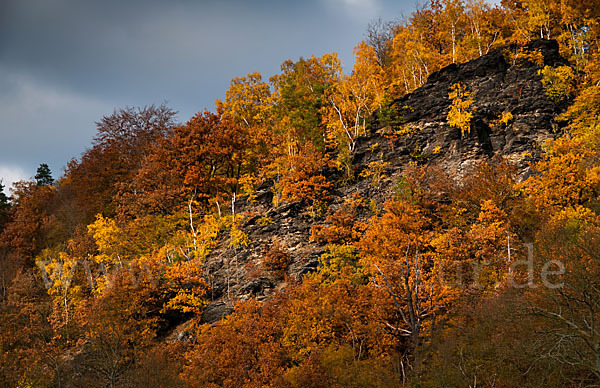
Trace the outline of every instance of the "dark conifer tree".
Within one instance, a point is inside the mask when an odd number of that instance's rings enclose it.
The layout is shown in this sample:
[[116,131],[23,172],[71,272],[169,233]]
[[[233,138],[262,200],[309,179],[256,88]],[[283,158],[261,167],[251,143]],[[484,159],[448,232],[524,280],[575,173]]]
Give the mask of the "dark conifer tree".
[[2,230],[5,224],[8,220],[8,212],[11,206],[9,201],[9,197],[5,194],[4,189],[5,187],[2,180],[0,178],[0,231]]
[[38,168],[35,177],[38,186],[48,186],[53,184],[54,183],[54,179],[52,177],[51,171],[49,167],[46,163],[42,163]]

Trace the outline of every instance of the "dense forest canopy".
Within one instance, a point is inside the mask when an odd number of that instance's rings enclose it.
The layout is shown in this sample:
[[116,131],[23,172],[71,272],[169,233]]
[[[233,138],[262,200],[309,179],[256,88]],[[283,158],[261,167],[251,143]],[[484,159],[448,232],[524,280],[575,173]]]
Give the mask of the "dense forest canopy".
[[[375,387],[600,387],[600,7],[596,0],[504,0],[497,7],[482,0],[432,0],[401,23],[373,22],[355,49],[355,66],[345,75],[336,53],[284,61],[280,73],[266,79],[258,72],[234,78],[215,112],[201,111],[182,124],[175,121],[175,112],[166,105],[119,109],[97,122],[97,135],[82,156],[69,162],[64,174],[55,181],[47,165],[41,164],[34,181],[17,182],[9,198],[0,184],[0,385],[8,387]],[[379,130],[391,143],[418,130],[405,123],[396,103],[425,84],[433,73],[495,52],[516,69],[534,66],[548,102],[556,109],[554,138],[542,145],[540,153],[528,155],[526,171],[497,154],[458,174],[427,159],[416,149],[389,192],[381,190],[390,163],[377,161],[358,168],[356,154],[359,141]],[[287,227],[251,209],[266,196],[271,208],[298,208],[311,223],[310,243],[319,248],[318,266],[296,277],[288,270],[297,260],[295,248],[276,238],[263,246],[259,261],[241,263],[244,250],[253,243],[247,227],[251,222],[282,231]],[[446,122],[459,140],[475,136],[477,96],[463,79],[447,89]],[[275,286],[266,298],[239,297],[229,285],[241,270],[252,279],[266,279]],[[555,40],[564,63],[549,66],[534,40]],[[368,198],[356,191],[332,208],[337,189],[360,184],[379,195]],[[505,130],[520,112],[503,111],[490,125],[495,132]],[[231,304],[235,310],[221,319],[207,320],[208,306]],[[229,272],[221,290],[208,268],[209,262]],[[218,248],[232,253],[231,257],[209,260]],[[431,155],[446,151],[438,145]]]

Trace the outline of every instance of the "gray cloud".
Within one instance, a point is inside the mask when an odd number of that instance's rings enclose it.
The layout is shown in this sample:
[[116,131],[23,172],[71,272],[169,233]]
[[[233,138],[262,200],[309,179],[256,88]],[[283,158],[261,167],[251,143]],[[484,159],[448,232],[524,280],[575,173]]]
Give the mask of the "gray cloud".
[[184,121],[203,108],[213,109],[215,98],[222,98],[231,78],[257,71],[267,77],[278,72],[283,60],[337,51],[346,65],[352,65],[352,49],[362,38],[367,22],[376,17],[391,19],[414,7],[411,1],[404,4],[387,0],[310,0],[303,2],[268,0],[248,1],[240,0],[214,1],[104,0],[0,0],[0,174],[8,168],[31,176],[40,162],[48,162],[57,176],[68,160],[79,155],[89,144],[95,130],[94,122],[117,107],[146,105],[164,102],[179,112],[179,120]]

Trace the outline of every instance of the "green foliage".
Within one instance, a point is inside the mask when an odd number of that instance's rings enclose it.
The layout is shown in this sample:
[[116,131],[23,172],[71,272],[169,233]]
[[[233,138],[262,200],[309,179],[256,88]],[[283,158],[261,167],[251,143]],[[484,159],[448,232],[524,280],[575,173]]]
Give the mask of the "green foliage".
[[392,127],[397,126],[404,124],[404,119],[400,113],[399,109],[394,103],[392,98],[388,95],[383,102],[381,108],[377,112],[377,118],[379,123],[384,127],[388,126]]
[[355,170],[353,162],[353,155],[351,151],[346,147],[342,147],[338,153],[335,161],[337,169],[342,172],[341,183],[346,184],[354,181],[355,177]]
[[402,175],[398,177],[396,184],[394,188],[394,198],[400,200],[406,200],[410,201],[412,199],[413,193],[410,182],[405,176]]
[[287,134],[296,141],[302,144],[309,141],[320,150],[324,150],[324,129],[322,125],[321,108],[326,104],[324,97],[326,90],[330,88],[335,75],[341,65],[336,54],[326,54],[321,57],[301,58],[295,62],[288,60],[281,65],[282,74],[270,78],[275,90],[275,101],[274,114],[279,122],[278,130]]
[[5,193],[4,191],[5,189],[5,185],[4,185],[2,180],[0,180],[0,210],[5,210],[9,208],[10,207],[9,198]]

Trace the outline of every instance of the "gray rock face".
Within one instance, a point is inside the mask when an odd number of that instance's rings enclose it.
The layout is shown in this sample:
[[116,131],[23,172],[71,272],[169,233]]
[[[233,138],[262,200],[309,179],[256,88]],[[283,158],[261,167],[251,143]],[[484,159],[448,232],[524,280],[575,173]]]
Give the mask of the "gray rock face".
[[204,323],[213,323],[218,321],[227,315],[233,312],[233,305],[223,302],[216,302],[207,306],[203,312],[200,320]]
[[[522,173],[527,174],[529,162],[539,157],[542,143],[556,136],[561,130],[553,119],[566,107],[556,105],[546,97],[539,72],[540,66],[526,60],[509,63],[505,54],[510,48],[496,50],[480,58],[461,65],[451,65],[431,75],[426,85],[392,102],[399,115],[391,126],[375,116],[370,133],[358,140],[353,157],[357,180],[349,184],[340,184],[338,172],[332,171],[322,172],[333,184],[332,200],[328,205],[333,212],[351,195],[357,192],[364,198],[380,204],[389,199],[397,178],[410,162],[421,164],[436,164],[458,178],[474,165],[495,155],[501,155],[520,167]],[[207,308],[201,319],[211,324],[232,311],[230,302],[251,298],[265,299],[272,292],[285,286],[289,280],[296,280],[315,270],[320,256],[326,248],[309,240],[312,224],[323,222],[323,218],[313,218],[305,204],[297,202],[273,206],[272,183],[266,182],[258,188],[255,202],[249,203],[244,197],[236,202],[236,214],[248,214],[241,226],[251,242],[245,247],[231,248],[229,236],[223,236],[217,247],[208,257],[206,267],[207,278],[212,287],[211,297],[214,303]],[[462,136],[459,128],[450,127],[446,119],[451,102],[448,97],[450,87],[457,82],[463,83],[474,98],[471,132]],[[288,279],[280,280],[261,270],[261,262],[266,250],[276,238],[288,252],[292,260],[287,273]],[[540,40],[531,43],[527,48],[542,53],[544,65],[553,66],[566,65],[566,61],[558,54],[558,46],[555,41]],[[359,178],[359,173],[372,161],[387,162],[385,176],[378,185],[372,185],[369,179]],[[514,118],[506,125],[500,126],[497,122],[500,115],[510,112]],[[394,136],[388,134],[408,128],[405,134]],[[367,211],[358,216],[365,219],[373,215]]]
[[[478,161],[497,154],[503,156],[519,166],[525,172],[530,161],[539,157],[541,145],[548,139],[555,137],[560,130],[554,119],[564,108],[555,104],[546,97],[539,72],[541,66],[524,59],[517,59],[515,64],[508,63],[507,52],[514,51],[515,47],[505,47],[461,65],[452,64],[431,75],[424,86],[392,102],[402,122],[386,128],[384,123],[376,120],[373,125],[380,134],[404,127],[412,127],[416,133],[396,139],[392,145],[396,152],[384,152],[383,160],[397,167],[411,160],[420,162],[424,159],[442,166],[448,171],[461,175],[465,166],[473,164],[467,161]],[[447,122],[447,116],[451,102],[448,96],[451,86],[461,82],[474,99],[470,133],[461,136],[460,129],[451,127]],[[568,64],[559,54],[557,41],[537,40],[525,48],[530,51],[540,53],[546,66],[554,67]],[[373,139],[365,138],[360,149],[364,151],[380,140],[380,136],[374,136]],[[499,116],[509,113],[514,117],[507,125],[500,125]],[[359,149],[357,153],[357,164],[362,163],[364,157]]]

